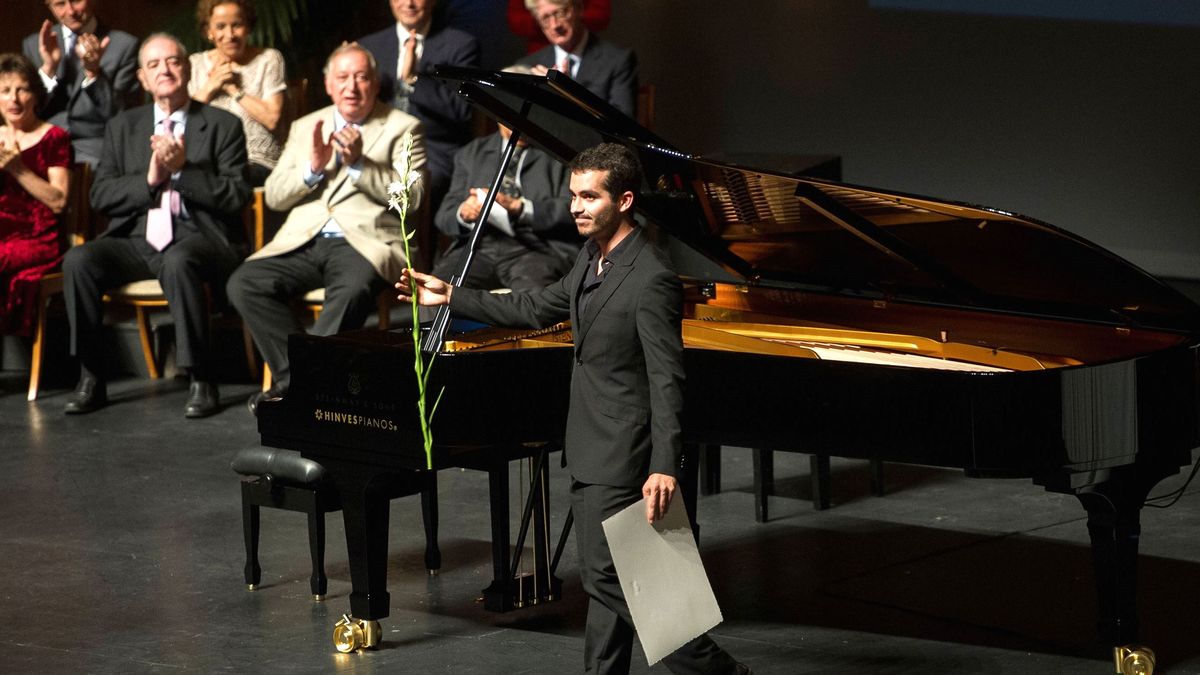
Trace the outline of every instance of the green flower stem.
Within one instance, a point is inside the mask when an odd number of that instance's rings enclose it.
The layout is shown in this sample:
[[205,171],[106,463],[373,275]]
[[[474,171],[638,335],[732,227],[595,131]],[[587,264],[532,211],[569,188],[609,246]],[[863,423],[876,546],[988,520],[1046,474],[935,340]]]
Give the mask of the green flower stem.
[[[421,349],[421,335],[419,319],[419,305],[416,293],[412,293],[410,302],[412,318],[412,334],[414,362],[413,366],[418,390],[417,405],[426,459],[427,468],[432,470],[432,454],[433,444],[432,423],[433,417],[444,393],[444,386],[439,392],[432,406],[427,406],[427,384],[437,353],[431,354],[427,364]],[[413,185],[411,159],[412,139],[410,134],[404,138],[405,150],[405,162],[401,172],[401,181],[389,187],[389,206],[399,213],[406,263],[412,268],[412,256],[409,242],[415,235],[415,231],[410,232],[407,227],[407,217],[410,201],[409,190]]]

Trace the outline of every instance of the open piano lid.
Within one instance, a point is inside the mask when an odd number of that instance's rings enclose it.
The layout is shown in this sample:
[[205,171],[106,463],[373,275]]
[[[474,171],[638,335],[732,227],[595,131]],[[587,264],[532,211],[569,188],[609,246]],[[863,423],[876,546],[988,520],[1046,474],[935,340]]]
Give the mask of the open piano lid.
[[682,276],[695,279],[1119,325],[1186,332],[1200,332],[1200,306],[1128,262],[1090,242],[1046,223],[996,209],[719,163],[682,153],[563,74],[551,70],[546,77],[438,66],[434,76],[459,83],[459,93],[499,122],[520,131],[531,141],[565,162],[582,150],[603,141],[622,143],[639,154],[648,184],[641,197],[638,212],[672,235],[671,253]]

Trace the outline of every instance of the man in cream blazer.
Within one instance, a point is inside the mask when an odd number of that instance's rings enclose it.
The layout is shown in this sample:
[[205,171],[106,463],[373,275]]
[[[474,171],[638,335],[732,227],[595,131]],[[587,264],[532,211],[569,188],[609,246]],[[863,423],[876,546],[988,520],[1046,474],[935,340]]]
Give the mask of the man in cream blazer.
[[[371,53],[352,43],[336,49],[327,61],[325,87],[334,104],[295,121],[280,161],[265,183],[267,206],[289,214],[276,237],[238,268],[227,283],[228,297],[245,320],[274,377],[271,390],[254,394],[247,403],[253,413],[261,400],[285,394],[290,380],[286,336],[304,330],[290,306],[292,299],[316,288],[325,288],[324,307],[311,332],[322,336],[360,327],[375,305],[375,298],[406,266],[399,215],[388,207],[388,184],[400,180],[399,169],[407,165],[423,173],[425,156],[420,125],[416,118],[377,101],[379,74]],[[411,158],[406,157],[407,135],[412,134]],[[413,189],[419,195],[420,182]]]

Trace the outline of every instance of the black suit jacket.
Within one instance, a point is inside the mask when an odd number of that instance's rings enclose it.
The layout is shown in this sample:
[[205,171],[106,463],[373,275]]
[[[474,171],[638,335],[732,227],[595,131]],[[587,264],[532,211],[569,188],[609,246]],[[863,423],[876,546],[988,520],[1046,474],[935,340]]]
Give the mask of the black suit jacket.
[[678,477],[682,453],[683,353],[681,332],[682,288],[679,279],[640,227],[628,239],[587,305],[583,316],[577,316],[576,295],[587,269],[590,244],[580,252],[571,271],[564,278],[540,291],[496,295],[483,290],[455,288],[451,308],[457,313],[497,325],[539,328],[570,318],[574,329],[574,359],[564,457],[573,478],[584,483],[639,488],[651,472]]
[[[476,68],[480,67],[480,51],[477,39],[471,34],[449,27],[440,27],[435,24],[424,40],[423,53],[417,68],[418,78],[413,92],[410,96],[408,112],[418,118],[424,125],[428,169],[433,175],[450,176],[453,152],[471,139],[471,109],[468,103],[458,95],[455,87],[430,77],[433,66],[440,64]],[[395,23],[385,29],[362,38],[357,42],[373,54],[379,67],[381,79],[380,100],[395,106],[397,71],[400,48]]]
[[[240,120],[231,113],[191,100],[184,135],[186,162],[174,184],[188,213],[203,235],[222,246],[230,255],[240,257],[245,234],[240,213],[250,197],[250,189],[244,175],[247,162],[246,143]],[[102,153],[90,194],[92,208],[110,217],[109,227],[101,236],[127,236],[136,225],[144,222],[149,209],[158,206],[161,190],[147,185],[146,179],[151,153],[149,140],[154,132],[153,104],[129,110],[115,117],[108,126]]]
[[[566,256],[574,256],[582,243],[570,212],[569,172],[565,166],[544,152],[534,147],[526,147],[520,175],[522,196],[533,203],[532,232],[549,243]],[[498,132],[473,140],[456,153],[451,185],[435,217],[435,223],[439,230],[452,238],[470,234],[459,223],[457,217],[459,206],[468,196],[471,188],[490,188],[500,164],[504,142]]]
[[[84,73],[81,66],[73,81],[64,82],[64,75],[68,58],[65,54],[56,73],[59,83],[40,108],[40,117],[69,131],[73,138],[99,138],[103,136],[106,122],[126,107],[127,102],[136,95],[139,87],[136,77],[138,40],[130,34],[98,24],[95,34],[100,40],[108,36],[110,43],[100,60],[101,74],[89,87],[83,88]],[[42,61],[38,48],[39,35],[35,32],[23,40],[23,52],[40,70]],[[54,29],[60,45],[63,45],[62,27],[59,23]]]
[[[575,79],[586,88],[604,99],[631,118],[635,116],[638,85],[638,63],[634,52],[615,45],[602,39],[595,33],[589,32]],[[531,66],[539,65],[551,68],[555,67],[553,45],[549,45],[519,60],[519,64]]]

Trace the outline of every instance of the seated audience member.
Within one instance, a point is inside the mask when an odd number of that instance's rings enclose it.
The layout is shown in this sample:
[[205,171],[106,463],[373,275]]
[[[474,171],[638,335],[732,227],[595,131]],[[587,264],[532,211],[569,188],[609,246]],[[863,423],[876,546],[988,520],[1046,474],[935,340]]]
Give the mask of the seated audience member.
[[61,254],[58,215],[64,208],[68,192],[71,151],[69,137],[65,131],[38,119],[36,112],[46,93],[35,67],[28,59],[17,54],[0,54],[0,112],[4,124],[0,128],[0,334],[28,335],[38,310],[39,279],[57,265]]
[[551,68],[567,74],[588,89],[631,117],[635,114],[638,81],[636,56],[633,52],[603,40],[584,25],[581,0],[526,0],[526,5],[551,44],[544,48],[519,60],[518,64],[530,66],[535,74],[544,74]]
[[479,43],[473,35],[435,21],[435,0],[389,0],[397,23],[357,41],[373,54],[380,69],[380,99],[390,105],[414,116],[422,123],[427,161],[428,183],[426,189],[427,203],[435,209],[450,183],[454,153],[472,138],[470,105],[457,94],[457,87],[428,76],[434,65],[444,65],[478,68],[480,64]]
[[[511,32],[526,41],[527,53],[533,53],[549,44],[539,25],[526,6],[526,0],[508,0],[507,19]],[[610,0],[583,0],[583,12],[582,21],[589,31],[603,31],[608,25],[611,14]]]
[[174,321],[177,364],[190,372],[191,384],[184,414],[189,418],[209,416],[218,410],[218,394],[212,376],[208,345],[208,305],[204,285],[216,296],[239,261],[239,244],[245,237],[240,214],[251,191],[245,180],[246,144],[240,121],[228,112],[191,100],[188,95],[189,62],[186,50],[175,37],[162,33],[150,36],[140,48],[138,77],[154,102],[119,114],[110,122],[90,195],[92,208],[110,218],[108,229],[94,240],[70,249],[64,259],[64,293],[71,330],[71,349],[81,363],[81,381],[65,408],[67,414],[89,413],[107,404],[101,333],[104,291],[138,280],[158,278]]
[[190,57],[192,73],[188,91],[195,100],[229,111],[241,119],[248,146],[248,177],[252,186],[261,186],[278,161],[283,148],[276,135],[281,121],[285,92],[287,88],[283,55],[275,49],[252,47],[247,42],[256,20],[256,12],[252,0],[200,0],[197,9],[197,18],[201,33],[214,45],[214,49],[194,54]]
[[236,270],[227,285],[228,296],[245,321],[274,376],[271,390],[254,394],[247,404],[254,413],[260,401],[285,394],[290,380],[287,349],[287,335],[304,330],[290,305],[291,300],[313,289],[325,287],[324,306],[311,332],[326,335],[361,326],[374,307],[377,294],[399,276],[406,263],[398,213],[388,208],[388,184],[399,179],[397,168],[407,163],[405,135],[412,133],[412,167],[421,170],[425,161],[420,124],[415,118],[376,100],[380,76],[370,52],[353,43],[337,48],[327,60],[324,87],[334,104],[294,121],[280,161],[265,184],[268,207],[289,213],[277,236]]
[[[563,276],[569,269],[582,243],[570,212],[569,174],[566,167],[541,150],[529,146],[520,139],[491,210],[486,230],[482,233],[464,286],[479,288],[509,287],[515,290],[539,289]],[[502,125],[498,132],[471,142],[456,154],[454,174],[450,189],[435,217],[437,228],[455,240],[432,271],[435,276],[446,278],[459,274],[468,249],[471,235],[496,172],[511,131]]]
[[39,75],[47,93],[39,111],[39,116],[69,132],[73,144],[75,160],[94,165],[98,162],[107,121],[126,107],[137,92],[137,39],[128,33],[111,29],[98,21],[94,13],[99,0],[46,0],[46,4],[57,23],[45,20],[39,31],[26,37],[23,43],[23,53],[39,70]]

